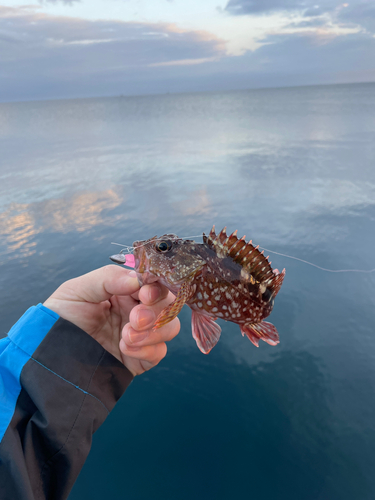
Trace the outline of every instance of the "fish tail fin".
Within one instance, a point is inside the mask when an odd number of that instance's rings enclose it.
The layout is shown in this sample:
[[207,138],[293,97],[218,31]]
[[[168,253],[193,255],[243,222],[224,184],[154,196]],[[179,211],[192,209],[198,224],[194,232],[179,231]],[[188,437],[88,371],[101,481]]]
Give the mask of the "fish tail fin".
[[262,322],[254,324],[246,325],[241,325],[240,329],[243,336],[246,335],[253,344],[257,347],[259,347],[259,340],[262,340],[266,342],[271,345],[277,345],[279,342],[279,336],[276,327],[270,323],[262,321]]

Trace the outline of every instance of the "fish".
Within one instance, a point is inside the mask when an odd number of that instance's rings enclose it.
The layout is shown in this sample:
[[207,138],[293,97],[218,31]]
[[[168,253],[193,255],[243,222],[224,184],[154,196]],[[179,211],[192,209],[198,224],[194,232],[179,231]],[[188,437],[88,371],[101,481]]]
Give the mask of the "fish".
[[[271,314],[275,300],[284,280],[285,269],[281,272],[271,267],[268,257],[250,242],[245,242],[245,236],[237,238],[237,230],[228,236],[225,228],[216,234],[214,225],[207,237],[203,232],[203,243],[198,243],[193,240],[183,239],[174,234],[167,234],[133,242],[134,268],[141,286],[158,281],[169,289],[176,297],[172,303],[161,311],[152,329],[160,328],[176,318],[185,303],[192,309],[192,334],[200,351],[205,354],[209,353],[219,340],[221,333],[221,328],[216,321],[218,318],[238,324],[242,333],[258,348],[260,339],[272,346],[279,344],[279,337],[276,326],[263,320]],[[127,259],[123,257],[114,262],[124,263]]]

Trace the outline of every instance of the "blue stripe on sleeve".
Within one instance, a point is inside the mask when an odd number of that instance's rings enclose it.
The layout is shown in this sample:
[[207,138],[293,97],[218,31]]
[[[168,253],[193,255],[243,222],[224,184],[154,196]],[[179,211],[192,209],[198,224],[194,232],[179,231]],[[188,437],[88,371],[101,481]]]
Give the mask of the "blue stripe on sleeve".
[[54,324],[59,318],[58,314],[39,304],[28,309],[25,313],[11,329],[6,337],[0,340],[0,443],[11,421],[15,410],[18,397],[21,391],[20,377],[23,368]]

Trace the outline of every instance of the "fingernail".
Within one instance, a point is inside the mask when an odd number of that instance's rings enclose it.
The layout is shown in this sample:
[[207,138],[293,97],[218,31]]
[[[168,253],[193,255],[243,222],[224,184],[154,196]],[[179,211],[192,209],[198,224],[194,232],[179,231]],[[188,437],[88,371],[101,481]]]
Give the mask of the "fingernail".
[[137,273],[134,271],[130,271],[128,274],[128,276],[132,278],[136,278],[137,277]]
[[151,304],[155,302],[159,299],[161,295],[161,291],[160,287],[156,285],[157,286],[152,286],[150,287],[148,295],[149,295],[149,303]]
[[138,343],[139,342],[147,338],[149,333],[146,329],[146,331],[129,333],[128,334],[129,343],[132,344]]
[[145,327],[150,326],[155,322],[156,316],[155,318],[155,313],[150,309],[141,309],[138,313],[137,319],[138,327],[141,328],[147,328]]

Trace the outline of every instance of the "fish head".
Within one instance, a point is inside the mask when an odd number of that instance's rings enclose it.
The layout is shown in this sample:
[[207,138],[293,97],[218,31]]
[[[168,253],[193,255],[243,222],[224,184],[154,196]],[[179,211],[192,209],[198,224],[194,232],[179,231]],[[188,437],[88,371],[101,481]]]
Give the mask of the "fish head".
[[156,236],[147,240],[133,242],[135,263],[135,270],[141,285],[159,281],[167,286],[181,284],[186,280],[190,278],[200,269],[204,266],[205,262],[203,258],[197,252],[198,244],[192,240],[184,240],[178,237],[174,234],[166,234],[160,237]]

